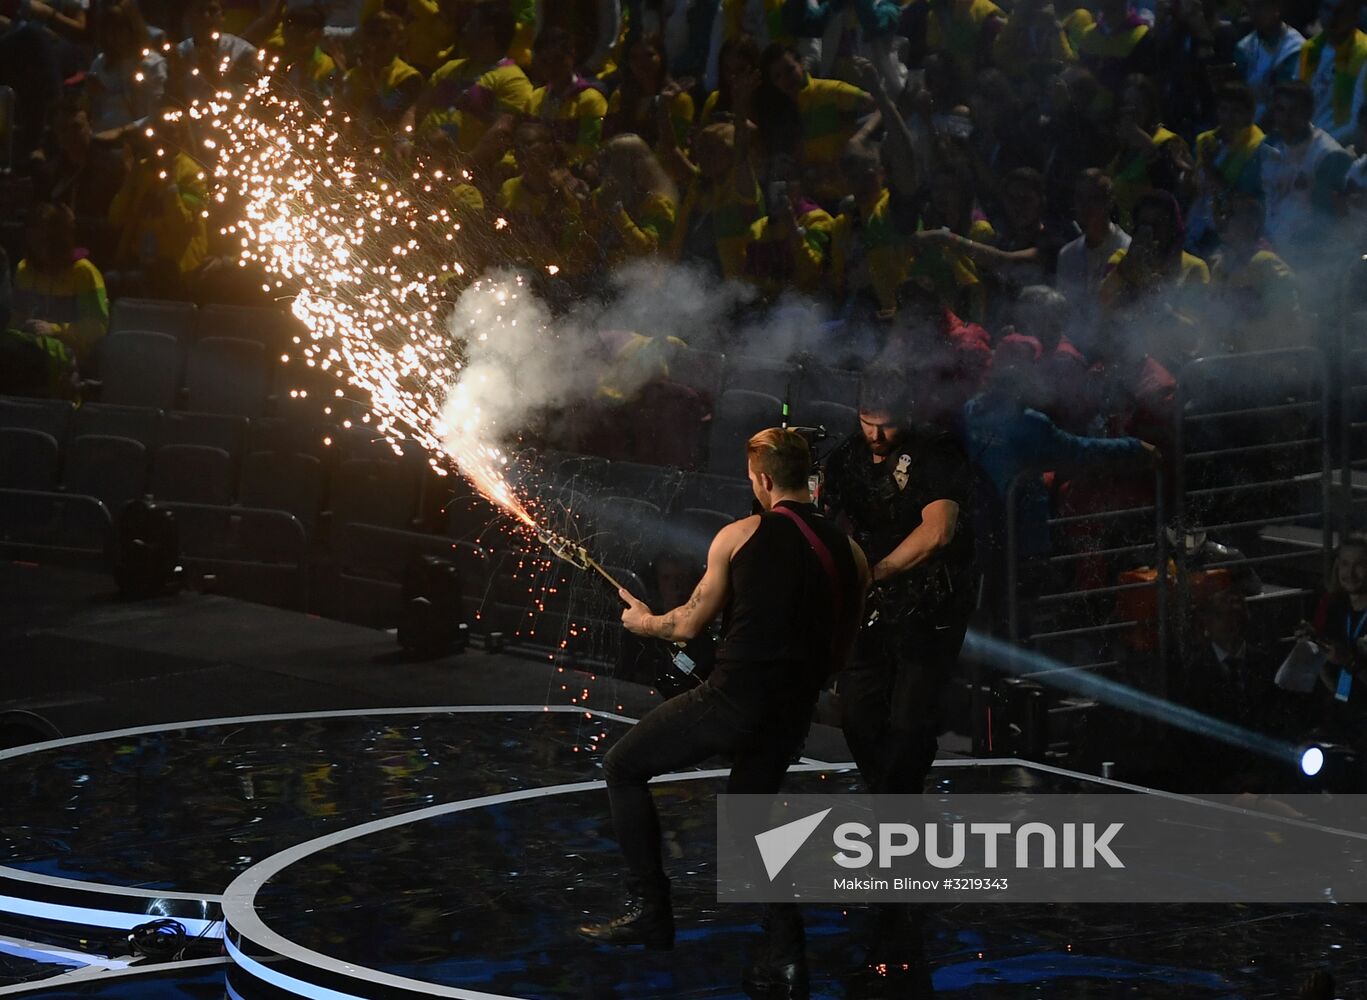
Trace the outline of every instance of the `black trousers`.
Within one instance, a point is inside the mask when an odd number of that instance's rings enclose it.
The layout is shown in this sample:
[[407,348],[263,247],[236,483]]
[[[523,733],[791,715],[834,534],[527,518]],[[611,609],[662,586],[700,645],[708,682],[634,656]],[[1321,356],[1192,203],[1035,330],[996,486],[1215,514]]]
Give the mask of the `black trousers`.
[[935,622],[914,617],[894,624],[875,623],[858,634],[852,666],[838,676],[837,683],[844,735],[869,791],[876,794],[920,794],[936,754],[939,725],[939,703],[963,645],[969,615],[967,610],[947,615]]
[[713,685],[711,680],[656,707],[617,741],[604,757],[604,767],[615,832],[632,878],[646,892],[664,892],[667,885],[662,859],[659,819],[647,781],[654,777],[694,765],[718,754],[733,759],[726,790],[730,794],[770,794],[778,791],[790,760],[800,748],[809,729],[817,692],[801,690],[780,698],[777,691],[792,690],[799,668],[783,665],[762,668],[773,675],[774,685],[757,685],[743,693]]

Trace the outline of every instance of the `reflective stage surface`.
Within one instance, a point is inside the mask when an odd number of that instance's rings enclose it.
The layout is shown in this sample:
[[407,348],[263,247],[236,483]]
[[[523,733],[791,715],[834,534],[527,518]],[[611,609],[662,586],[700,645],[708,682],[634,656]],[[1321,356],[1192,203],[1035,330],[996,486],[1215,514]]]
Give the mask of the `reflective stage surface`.
[[[672,954],[597,947],[577,940],[572,928],[587,915],[605,914],[620,899],[621,877],[602,790],[578,791],[461,811],[351,839],[296,860],[265,882],[257,896],[257,911],[266,926],[291,944],[281,954],[310,953],[390,975],[484,995],[536,998],[740,997],[739,975],[760,934],[752,909],[718,905],[714,899],[715,798],[720,778],[675,782],[658,789],[680,936]],[[1367,928],[1367,918],[1346,907],[1286,907],[931,905],[903,912],[897,932],[880,936],[877,912],[811,907],[805,911],[815,997],[956,995],[987,998],[1031,996],[1288,997],[1311,970],[1333,961],[1342,981]],[[1029,787],[1036,791],[1076,792],[1086,783],[1016,767],[940,768],[942,789],[979,792]],[[308,958],[325,978],[290,974],[366,996],[422,995],[421,986],[347,987],[325,977],[331,963]],[[789,790],[816,792],[853,787],[852,776],[809,772],[789,776]],[[867,969],[865,959],[876,941],[888,974]],[[243,997],[251,995],[252,979],[234,970]]]
[[[585,915],[604,915],[620,902],[621,870],[599,778],[601,753],[630,723],[583,713],[497,710],[362,714],[234,722],[108,737],[0,758],[0,859],[9,869],[0,897],[11,896],[22,877],[55,877],[155,893],[221,894],[237,878],[226,902],[237,963],[35,984],[20,995],[39,997],[213,998],[471,996],[577,1000],[740,997],[739,976],[760,935],[753,910],[717,904],[714,893],[715,798],[723,779],[706,774],[657,786],[680,933],[670,954],[595,947],[573,936]],[[1367,918],[1352,907],[1041,906],[935,903],[901,914],[894,933],[880,935],[875,911],[812,907],[805,912],[815,997],[943,996],[992,999],[1025,997],[1290,998],[1310,971],[1332,966],[1341,996],[1362,995],[1367,979],[1361,955]],[[937,789],[948,792],[1108,790],[1086,778],[1027,765],[963,761],[936,765]],[[790,791],[830,791],[857,787],[853,774],[810,765],[788,777]],[[0,990],[38,969],[18,960],[0,968]],[[875,944],[888,969],[868,971],[865,954]]]

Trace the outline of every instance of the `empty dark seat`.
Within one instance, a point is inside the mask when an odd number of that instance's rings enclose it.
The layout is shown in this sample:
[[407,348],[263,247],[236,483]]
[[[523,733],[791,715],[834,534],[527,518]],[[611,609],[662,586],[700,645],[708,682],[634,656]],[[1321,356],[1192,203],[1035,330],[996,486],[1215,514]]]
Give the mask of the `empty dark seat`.
[[103,568],[107,550],[112,540],[112,519],[107,508],[97,498],[56,492],[0,489],[0,549],[12,557],[79,565],[91,568]]
[[223,450],[235,462],[242,453],[251,422],[243,416],[185,411],[171,411],[163,414],[160,425],[158,442],[163,446],[181,444],[206,446]]
[[273,355],[294,353],[293,336],[307,334],[306,328],[288,312],[277,308],[210,304],[200,308],[195,325],[199,338],[230,338],[256,341]]
[[724,383],[727,390],[739,389],[768,394],[780,400],[792,398],[797,386],[798,371],[794,365],[765,359],[731,356],[727,360]]
[[824,427],[831,441],[839,441],[854,433],[858,428],[858,414],[855,408],[841,403],[823,400],[798,403],[794,411],[793,419],[797,425],[817,426]]
[[678,552],[704,561],[711,543],[719,531],[738,518],[721,511],[701,508],[687,508],[671,519],[670,543]]
[[160,444],[160,428],[162,411],[155,408],[104,403],[85,403],[76,410],[72,417],[70,434],[72,438],[93,434],[116,436],[138,441],[150,452]]
[[322,462],[314,456],[290,452],[253,452],[243,460],[238,492],[239,501],[245,506],[286,511],[295,516],[311,534],[323,507],[326,479]]
[[231,458],[224,450],[203,445],[177,444],[160,447],[154,456],[150,481],[150,493],[160,500],[195,504],[226,505],[231,501],[233,479]]
[[302,610],[308,606],[307,539],[302,525],[287,512],[242,507],[168,502],[163,505],[175,514],[183,563],[191,574],[213,577],[214,591],[244,599]]
[[258,416],[264,407],[270,382],[270,369],[265,348],[256,341],[225,337],[210,337],[199,340],[189,354],[186,377],[187,398],[189,409],[210,413],[232,414],[250,417]]
[[121,298],[112,303],[109,330],[110,334],[128,331],[144,331],[165,334],[183,343],[188,341],[194,325],[196,308],[192,303],[164,300]]
[[61,482],[62,488],[69,493],[98,498],[116,518],[127,502],[144,495],[147,475],[147,451],[139,442],[121,437],[102,435],[85,435],[73,439],[67,448]]
[[59,465],[59,449],[57,440],[43,431],[21,428],[0,428],[0,487],[8,488],[50,491],[56,487]]
[[396,462],[361,460],[349,460],[340,463],[333,477],[330,493],[334,525],[356,522],[395,528],[409,528],[416,514],[418,482],[412,470]]
[[778,398],[767,394],[743,390],[728,390],[722,394],[714,413],[709,445],[708,471],[714,474],[745,476],[747,467],[746,445],[750,437],[761,430],[778,425],[782,418],[782,405]]
[[60,444],[65,441],[74,406],[70,401],[7,396],[0,396],[0,427],[26,428],[41,431],[51,436]]
[[681,511],[690,508],[711,509],[738,517],[747,515],[752,512],[754,501],[753,488],[747,479],[699,474],[691,474],[684,478],[672,509]]
[[97,345],[98,368],[102,384],[99,402],[130,406],[169,409],[176,401],[181,385],[184,354],[181,344],[175,337],[165,333],[145,331],[121,331],[102,338]]

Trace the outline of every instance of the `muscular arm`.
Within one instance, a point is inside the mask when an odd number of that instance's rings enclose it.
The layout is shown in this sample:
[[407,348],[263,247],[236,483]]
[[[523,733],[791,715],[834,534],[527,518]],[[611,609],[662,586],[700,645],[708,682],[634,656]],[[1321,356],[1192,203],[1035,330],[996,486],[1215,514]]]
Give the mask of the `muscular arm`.
[[875,581],[899,575],[917,566],[948,545],[954,538],[960,511],[959,503],[949,500],[935,500],[922,509],[922,523],[915,529],[890,553],[872,568],[872,576]]
[[758,523],[758,517],[751,517],[723,528],[714,539],[709,550],[706,571],[686,603],[661,615],[651,615],[645,605],[624,590],[618,593],[628,606],[622,613],[623,625],[634,634],[671,641],[687,641],[697,636],[722,608],[729,590],[729,562],[740,544],[752,534]]

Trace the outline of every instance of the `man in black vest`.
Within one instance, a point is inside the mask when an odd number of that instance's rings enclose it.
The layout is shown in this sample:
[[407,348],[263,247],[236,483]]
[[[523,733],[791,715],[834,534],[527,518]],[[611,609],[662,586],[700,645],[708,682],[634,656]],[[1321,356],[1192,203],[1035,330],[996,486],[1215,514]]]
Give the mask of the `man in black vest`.
[[959,654],[976,597],[970,512],[972,476],[966,455],[954,436],[935,428],[914,426],[908,418],[907,375],[894,370],[870,370],[864,378],[859,409],[860,431],[835,450],[827,461],[820,496],[822,510],[848,526],[869,558],[874,585],[867,622],[856,640],[853,663],[837,682],[844,734],[870,793],[920,794],[937,750],[938,704]]
[[[623,625],[636,635],[681,642],[696,636],[720,612],[724,619],[713,671],[702,685],[665,702],[628,731],[605,756],[604,766],[615,831],[627,862],[630,897],[622,916],[580,926],[579,934],[597,942],[672,948],[674,930],[668,880],[663,867],[658,818],[647,782],[653,777],[698,763],[719,753],[733,760],[728,794],[774,794],[808,732],[817,695],[830,672],[841,667],[861,617],[870,572],[860,547],[814,510],[808,486],[812,458],[806,441],[794,431],[772,427],[751,437],[747,450],[750,481],[763,512],[725,526],[711,543],[705,574],[686,604],[659,616],[623,589]],[[766,950],[746,974],[745,987],[757,996],[804,996],[807,978],[801,921],[794,906],[782,905],[766,910]]]

